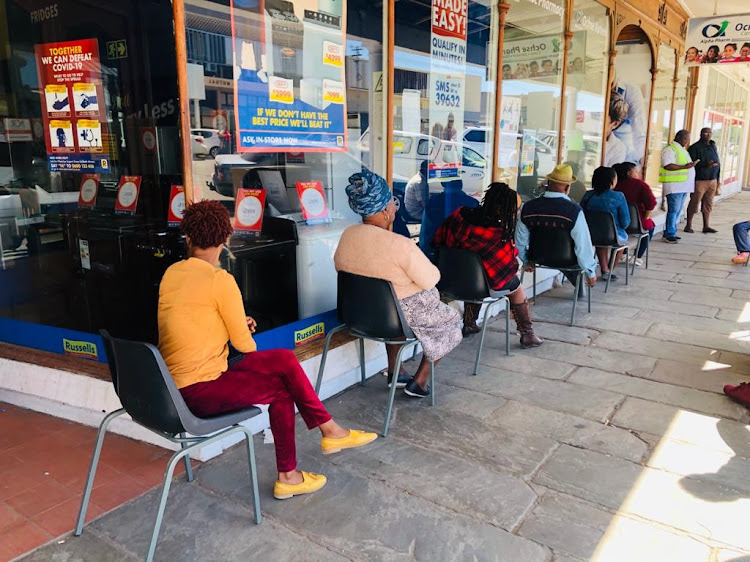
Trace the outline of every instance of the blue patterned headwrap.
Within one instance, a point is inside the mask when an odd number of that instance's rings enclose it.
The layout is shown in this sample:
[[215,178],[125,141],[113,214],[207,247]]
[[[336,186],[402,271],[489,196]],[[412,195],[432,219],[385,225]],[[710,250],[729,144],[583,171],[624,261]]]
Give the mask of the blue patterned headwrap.
[[350,208],[356,213],[363,217],[368,217],[376,214],[385,209],[391,200],[392,195],[388,185],[383,178],[367,170],[363,169],[362,173],[356,173],[349,177],[349,185],[345,188],[349,201]]

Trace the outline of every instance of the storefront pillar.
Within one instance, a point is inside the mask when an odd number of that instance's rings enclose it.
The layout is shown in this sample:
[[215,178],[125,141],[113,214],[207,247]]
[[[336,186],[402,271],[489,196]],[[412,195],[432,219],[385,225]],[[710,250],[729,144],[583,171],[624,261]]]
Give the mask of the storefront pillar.
[[[609,54],[607,86],[605,94],[605,114],[603,119],[602,132],[602,145],[601,160],[600,164],[603,166],[605,162],[606,154],[606,143],[608,134],[607,133],[609,125],[609,106],[611,97],[611,93],[613,85],[613,79],[615,63],[615,59],[617,55],[617,51],[613,48],[611,48]],[[613,43],[615,40],[613,31],[610,36]],[[610,29],[615,29],[612,25]]]
[[386,24],[385,36],[386,40],[386,60],[384,61],[386,81],[383,86],[386,93],[386,148],[385,152],[386,156],[386,180],[389,186],[393,186],[393,151],[395,94],[394,90],[395,74],[395,63],[394,59],[395,45],[395,0],[390,0],[384,5],[387,12],[385,19]]
[[688,130],[692,130],[693,120],[694,122],[695,103],[699,88],[698,81],[699,83],[699,74],[700,68],[694,67],[689,69],[688,84],[688,93],[686,109],[686,121],[685,128]]
[[183,148],[182,155],[182,165],[185,199],[186,204],[190,204],[195,200],[193,176],[193,168],[190,124],[191,120],[189,102],[187,67],[187,44],[184,0],[172,0],[174,24],[177,73],[178,83],[179,125]]
[[572,39],[574,34],[571,28],[573,0],[566,0],[565,19],[564,46],[562,69],[561,88],[560,113],[558,124],[559,137],[557,145],[556,163],[561,162],[563,157],[563,144],[562,135],[565,128],[567,93],[568,73],[568,69],[570,57],[570,48]]
[[500,177],[499,165],[501,137],[502,133],[500,123],[502,116],[502,76],[504,33],[508,10],[510,9],[510,5],[504,0],[498,1],[499,19],[499,27],[497,45],[497,56],[496,54],[497,65],[495,71],[495,105],[494,128],[492,181],[495,182],[499,181]]
[[675,101],[677,89],[677,85],[679,81],[678,74],[679,65],[682,57],[679,51],[675,51],[675,66],[674,75],[672,81],[672,92],[670,106],[669,140],[673,139],[676,132],[675,129]]
[[646,147],[642,169],[642,176],[646,177],[649,161],[650,143],[652,123],[651,115],[653,110],[655,89],[656,89],[656,81],[659,70],[656,67],[656,62],[658,59],[658,55],[655,51],[653,54],[652,67],[650,71],[652,76],[651,80],[651,84],[649,105],[646,135]]

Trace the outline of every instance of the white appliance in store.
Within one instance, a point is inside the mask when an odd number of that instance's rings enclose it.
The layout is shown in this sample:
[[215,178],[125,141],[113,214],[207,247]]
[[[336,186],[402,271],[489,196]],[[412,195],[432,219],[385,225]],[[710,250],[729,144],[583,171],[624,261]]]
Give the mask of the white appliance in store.
[[299,318],[306,318],[337,308],[337,273],[334,266],[333,257],[344,229],[360,221],[346,218],[331,210],[332,223],[307,226],[299,214],[289,215],[285,217],[297,221],[298,243],[296,256],[297,262],[297,285]]

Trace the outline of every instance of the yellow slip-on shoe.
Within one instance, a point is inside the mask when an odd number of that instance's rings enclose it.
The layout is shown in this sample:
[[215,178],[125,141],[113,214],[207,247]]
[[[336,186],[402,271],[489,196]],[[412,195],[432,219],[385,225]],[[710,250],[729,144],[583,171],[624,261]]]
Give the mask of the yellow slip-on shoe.
[[321,446],[323,454],[333,454],[345,449],[356,448],[368,444],[377,439],[377,434],[352,429],[348,436],[338,439],[323,437],[321,441]]
[[292,498],[297,495],[302,495],[312,493],[324,487],[327,481],[326,476],[301,470],[303,478],[303,482],[298,484],[291,484],[283,483],[277,480],[274,486],[274,497],[279,500]]

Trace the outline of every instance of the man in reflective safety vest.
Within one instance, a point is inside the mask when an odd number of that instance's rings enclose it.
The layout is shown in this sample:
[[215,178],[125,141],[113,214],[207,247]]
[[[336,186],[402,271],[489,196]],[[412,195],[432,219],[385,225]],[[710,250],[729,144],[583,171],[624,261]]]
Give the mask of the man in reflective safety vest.
[[677,243],[680,238],[677,235],[677,223],[688,195],[694,191],[695,179],[695,172],[694,168],[698,161],[691,161],[690,156],[686,149],[689,144],[689,131],[681,130],[675,135],[675,140],[666,147],[662,152],[659,180],[663,186],[663,192],[666,197],[668,207],[664,240],[669,243]]

